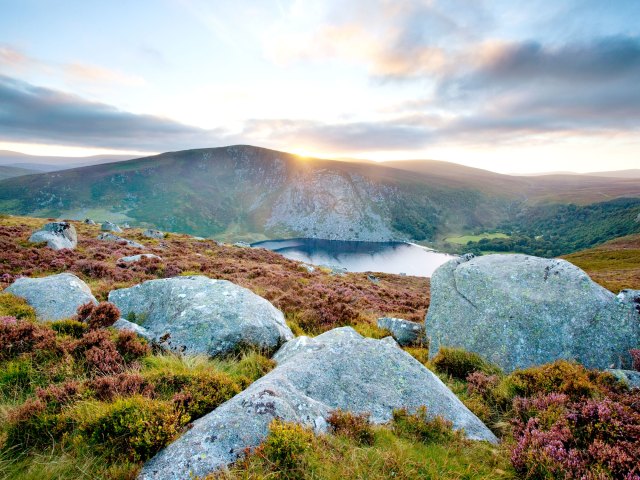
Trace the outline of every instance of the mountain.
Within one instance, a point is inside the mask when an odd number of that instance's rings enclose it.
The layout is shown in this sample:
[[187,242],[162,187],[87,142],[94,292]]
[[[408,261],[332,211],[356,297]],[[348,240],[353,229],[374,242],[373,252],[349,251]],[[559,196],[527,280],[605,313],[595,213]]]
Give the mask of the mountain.
[[38,173],[38,171],[33,169],[17,167],[15,166],[8,166],[0,165],[0,180],[26,175],[34,173]]
[[494,228],[534,205],[575,202],[585,204],[623,197],[640,197],[640,181],[577,176],[514,177],[444,162],[423,161],[382,164],[314,159],[246,145],[172,152],[139,159],[27,176],[0,182],[0,212],[78,219],[88,216],[98,220],[126,221],[139,226],[152,225],[165,230],[229,239],[259,240],[269,238],[306,237],[371,240],[407,239],[433,241],[450,234]]
[[568,175],[591,176],[599,177],[616,178],[631,178],[640,179],[640,169],[627,169],[625,170],[604,171],[598,172],[579,173],[573,172],[556,172],[540,173],[518,174],[520,176],[532,176],[555,175]]
[[27,169],[42,172],[47,172],[79,167],[132,159],[131,155],[99,155],[83,157],[38,156],[36,155],[30,155],[18,152],[4,150],[0,150],[0,166],[14,167]]

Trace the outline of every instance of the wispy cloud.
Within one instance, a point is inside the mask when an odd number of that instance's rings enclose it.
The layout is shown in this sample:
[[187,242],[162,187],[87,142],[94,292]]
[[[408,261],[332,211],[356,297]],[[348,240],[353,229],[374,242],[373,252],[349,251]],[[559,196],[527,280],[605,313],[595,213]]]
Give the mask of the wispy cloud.
[[148,115],[139,115],[119,110],[106,104],[91,102],[77,96],[55,90],[40,87],[6,76],[0,76],[0,140],[24,142],[49,143],[158,151],[180,148],[189,148],[210,146],[221,142],[217,132],[205,130],[179,123],[169,119]]
[[22,74],[28,71],[39,73],[63,75],[71,80],[86,83],[105,84],[125,86],[145,86],[145,80],[140,76],[121,72],[116,70],[80,62],[60,63],[47,61],[36,58],[13,46],[0,44],[0,73],[11,75]]

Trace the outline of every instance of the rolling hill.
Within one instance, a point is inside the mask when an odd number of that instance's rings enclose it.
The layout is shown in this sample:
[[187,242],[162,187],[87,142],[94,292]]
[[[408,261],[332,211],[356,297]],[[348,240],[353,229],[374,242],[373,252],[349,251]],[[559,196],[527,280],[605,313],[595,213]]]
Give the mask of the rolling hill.
[[[335,239],[435,241],[449,234],[490,229],[515,219],[527,208],[573,203],[588,204],[624,197],[640,198],[640,181],[627,179],[574,176],[514,177],[444,162],[420,161],[379,164],[312,159],[257,147],[239,146],[171,152],[151,157],[21,177],[0,182],[0,211],[13,214],[80,219],[88,216],[98,220],[126,221],[137,226],[151,225],[166,230],[227,239],[256,240],[297,236]],[[614,212],[626,222],[625,208]],[[635,223],[620,234],[634,233]]]

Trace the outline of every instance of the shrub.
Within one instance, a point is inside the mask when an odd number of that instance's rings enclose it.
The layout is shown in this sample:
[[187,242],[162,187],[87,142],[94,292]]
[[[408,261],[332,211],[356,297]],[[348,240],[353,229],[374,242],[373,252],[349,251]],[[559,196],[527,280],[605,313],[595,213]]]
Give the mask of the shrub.
[[500,378],[496,375],[488,375],[480,371],[476,371],[468,375],[466,379],[467,383],[467,393],[470,395],[478,395],[484,398],[490,395],[492,391],[500,382]]
[[87,333],[77,342],[73,351],[74,355],[78,358],[84,358],[87,371],[90,373],[110,374],[119,373],[124,369],[125,363],[110,335],[106,330],[92,330]]
[[178,434],[182,425],[189,420],[177,412],[170,403],[136,396],[129,398],[119,399],[107,405],[105,411],[98,417],[86,424],[81,426],[81,433],[95,448],[113,459],[124,458],[134,461],[143,461],[154,455],[174,439]]
[[139,337],[134,332],[127,330],[117,332],[116,342],[115,342],[117,350],[123,358],[126,363],[130,363],[150,354],[151,352],[151,348],[145,340]]
[[18,320],[12,317],[0,317],[0,360],[5,360],[13,358],[24,353],[30,353],[36,351],[40,353],[55,352],[59,351],[54,332],[49,326],[22,319]]
[[327,419],[331,432],[336,434],[345,436],[352,439],[361,444],[372,445],[374,438],[374,433],[369,420],[370,414],[366,413],[356,414],[340,410],[333,410]]
[[88,384],[96,399],[103,401],[112,401],[118,397],[124,397],[138,395],[149,397],[153,396],[155,390],[154,385],[141,375],[137,373],[124,373],[116,375],[97,377]]
[[[295,474],[297,469],[304,470],[304,463],[302,460],[305,453],[310,450],[313,444],[314,436],[310,430],[300,425],[293,423],[288,423],[277,420],[273,420],[269,427],[269,434],[261,446],[260,453],[278,469],[286,471],[289,478],[297,478]],[[300,472],[300,478],[303,478],[303,472]]]
[[579,364],[563,360],[543,365],[515,371],[508,376],[500,387],[512,398],[516,396],[529,397],[554,393],[560,393],[568,395],[572,400],[604,394],[610,392],[621,392],[625,389],[611,374],[594,370],[588,370]]
[[476,353],[457,348],[441,347],[432,361],[433,365],[440,372],[445,373],[459,380],[465,380],[472,372],[482,372],[488,374],[497,374],[501,373],[500,368],[495,365],[488,362]]
[[640,477],[640,408],[636,396],[627,393],[597,400],[593,398],[573,403],[566,394],[552,394],[515,402],[514,434],[516,442],[512,448],[511,459],[516,470],[527,478],[537,478],[634,479]]
[[88,324],[89,328],[93,330],[101,328],[105,328],[113,325],[120,317],[120,312],[115,304],[108,302],[100,302],[97,306],[91,302],[85,304],[78,307],[77,312],[77,319]]
[[6,438],[5,443],[6,447],[22,450],[36,446],[45,445],[50,442],[52,438],[57,438],[59,433],[59,427],[58,416],[47,412],[46,405],[41,399],[29,399],[23,404],[8,413],[6,429]]
[[68,319],[66,320],[58,321],[51,324],[51,328],[58,334],[67,335],[74,338],[81,338],[87,331],[88,325],[84,323],[74,319]]
[[452,428],[452,423],[440,416],[428,416],[426,407],[422,406],[417,409],[415,413],[411,414],[407,409],[397,409],[393,411],[393,431],[399,435],[415,439],[425,443],[436,442],[444,442],[457,437]]

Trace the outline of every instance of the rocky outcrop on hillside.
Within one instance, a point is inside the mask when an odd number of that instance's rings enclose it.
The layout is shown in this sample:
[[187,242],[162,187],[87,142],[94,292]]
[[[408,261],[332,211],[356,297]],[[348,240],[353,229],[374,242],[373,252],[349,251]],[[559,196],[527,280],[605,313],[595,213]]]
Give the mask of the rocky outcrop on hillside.
[[55,321],[65,319],[74,316],[78,307],[89,302],[98,303],[87,284],[73,274],[66,273],[39,278],[19,278],[4,291],[25,299],[35,310],[38,319],[42,321]]
[[405,407],[411,409],[425,405],[429,414],[442,416],[452,421],[455,429],[462,429],[470,439],[485,440],[495,443],[497,439],[485,425],[430,371],[399,347],[393,339],[376,340],[362,337],[350,327],[336,328],[315,338],[299,337],[285,344],[275,356],[278,366],[247,389],[194,423],[192,428],[146,464],[138,478],[142,480],[174,480],[203,476],[236,460],[246,449],[258,446],[267,435],[269,423],[276,418],[309,426],[320,432],[326,431],[326,419],[331,411],[337,409],[370,413],[372,422],[381,423],[391,419],[393,409]]
[[154,229],[147,229],[143,231],[142,235],[148,238],[161,239],[165,238],[165,234],[162,231]]
[[467,256],[450,261],[436,270],[431,279],[431,302],[426,318],[426,333],[430,341],[430,355],[434,356],[442,345],[462,348],[478,353],[507,371],[564,359],[576,360],[590,368],[627,367],[632,362],[628,350],[636,347],[640,341],[640,318],[630,294],[619,298],[591,280],[584,271],[564,260],[547,259],[523,255],[489,255],[480,257]]
[[124,238],[109,232],[98,234],[97,239],[100,240],[113,242],[124,243],[130,247],[139,248],[146,248],[141,244],[132,240],[126,239]]
[[30,236],[29,241],[33,243],[46,242],[48,247],[54,250],[69,249],[75,249],[77,245],[77,234],[74,226],[67,222],[53,222],[45,224],[40,230],[35,232]]
[[109,232],[122,233],[123,231],[117,224],[107,221],[106,221],[102,223],[101,228],[102,231]]
[[108,299],[119,308],[123,318],[132,319],[153,335],[155,342],[177,353],[220,355],[232,353],[242,347],[252,347],[271,351],[294,336],[286,324],[283,314],[268,301],[247,289],[224,280],[217,280],[202,276],[187,276],[146,281],[133,287],[111,291]]
[[294,180],[289,183],[275,201],[265,227],[269,229],[293,231],[307,237],[331,239],[344,239],[370,241],[384,241],[393,239],[398,237],[388,226],[388,208],[384,205],[383,196],[378,185],[358,175],[322,169],[299,172]]

